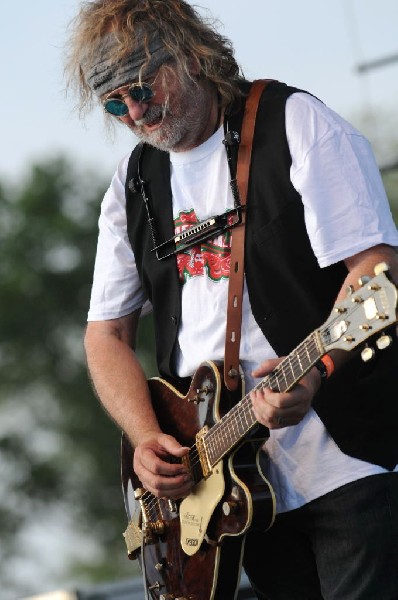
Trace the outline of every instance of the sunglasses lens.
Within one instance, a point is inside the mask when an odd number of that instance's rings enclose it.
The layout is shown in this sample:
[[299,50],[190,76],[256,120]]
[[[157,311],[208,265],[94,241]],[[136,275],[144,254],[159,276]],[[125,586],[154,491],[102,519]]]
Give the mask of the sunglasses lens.
[[109,113],[115,116],[124,116],[128,114],[128,108],[126,104],[120,99],[116,98],[111,98],[106,100],[104,104],[104,109]]
[[[142,85],[138,84],[134,84],[129,88],[128,93],[132,100],[138,103],[145,103],[150,101],[154,95],[152,88],[147,84],[143,83]],[[120,98],[108,98],[103,104],[105,111],[115,116],[119,117],[126,116],[129,111],[127,104]]]
[[142,85],[133,85],[129,90],[129,94],[132,99],[137,102],[141,103],[145,103],[152,99],[154,95],[152,88],[147,84],[143,83]]

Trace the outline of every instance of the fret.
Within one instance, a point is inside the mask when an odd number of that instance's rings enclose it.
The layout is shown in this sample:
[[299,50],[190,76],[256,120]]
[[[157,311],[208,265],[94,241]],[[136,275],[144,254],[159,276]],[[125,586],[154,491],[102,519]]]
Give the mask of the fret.
[[286,377],[286,385],[284,389],[286,390],[302,376],[303,372],[300,367],[300,363],[297,359],[297,353],[291,353],[286,359],[285,363],[289,370],[289,377]]
[[281,363],[280,364],[280,369],[278,369],[278,376],[280,372],[282,375],[282,381],[279,387],[279,388],[281,392],[288,388],[292,375],[290,371],[290,379],[288,371],[290,370],[289,357],[287,357],[287,359]]
[[253,419],[251,419],[249,423],[247,416],[247,408],[244,408],[246,409],[240,411],[239,414],[239,426],[240,432],[247,432],[253,424]]
[[298,347],[296,355],[297,356],[297,360],[300,366],[300,373],[297,374],[297,379],[301,378],[302,376],[308,369],[311,364],[311,362],[308,350],[308,346],[309,345],[305,344],[303,345]]
[[271,388],[272,390],[271,380],[270,375],[267,375],[254,389],[258,389]]
[[242,425],[240,417],[239,412],[234,413],[233,427],[231,433],[231,439],[236,439],[236,437],[240,437],[242,432]]
[[245,396],[237,405],[218,422],[213,427],[205,436],[205,445],[209,462],[213,466],[238,442],[245,436],[256,423],[256,420],[251,408],[251,401],[249,396]]
[[310,364],[311,362],[311,356],[309,351],[308,344],[307,346],[306,344],[304,349],[305,349],[307,364]]
[[303,373],[305,369],[303,366],[304,363],[303,362],[305,358],[305,356],[301,357],[299,348],[296,353],[296,356],[301,373],[302,371]]
[[298,353],[291,353],[293,354],[289,355],[288,360],[289,367],[291,374],[291,381],[296,381],[302,373],[302,371],[300,365],[300,361],[297,359]]
[[251,399],[247,396],[245,415],[245,421],[246,425],[245,429],[245,433],[249,432],[257,422],[257,420],[254,414],[252,407]]

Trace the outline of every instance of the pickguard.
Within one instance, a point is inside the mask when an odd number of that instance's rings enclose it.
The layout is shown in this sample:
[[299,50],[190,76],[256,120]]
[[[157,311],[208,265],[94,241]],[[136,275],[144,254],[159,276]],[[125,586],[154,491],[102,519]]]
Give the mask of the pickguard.
[[183,500],[180,506],[181,544],[183,550],[187,555],[191,556],[197,552],[203,542],[209,522],[216,507],[222,497],[225,490],[225,482],[223,473],[222,460],[215,465],[210,476],[206,479],[199,482],[193,489],[188,497]]

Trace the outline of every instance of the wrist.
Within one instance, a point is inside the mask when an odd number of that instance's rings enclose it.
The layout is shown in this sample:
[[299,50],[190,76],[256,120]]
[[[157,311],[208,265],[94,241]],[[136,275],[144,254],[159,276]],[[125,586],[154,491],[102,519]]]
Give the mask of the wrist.
[[320,389],[323,387],[329,377],[331,376],[335,369],[335,365],[333,360],[329,354],[325,354],[322,358],[315,363],[314,367],[317,369],[320,376]]

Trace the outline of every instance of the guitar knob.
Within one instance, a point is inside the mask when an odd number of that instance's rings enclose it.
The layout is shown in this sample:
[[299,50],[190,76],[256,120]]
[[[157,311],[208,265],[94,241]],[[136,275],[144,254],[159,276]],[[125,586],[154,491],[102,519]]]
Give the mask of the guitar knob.
[[390,346],[392,342],[392,337],[388,335],[382,335],[376,342],[376,344],[379,350],[383,350]]
[[159,572],[163,572],[166,568],[167,570],[167,562],[165,558],[162,558],[161,561],[155,564],[155,569]]
[[227,501],[223,503],[222,508],[223,512],[225,516],[228,516],[232,514],[236,514],[239,510],[239,503],[237,502],[231,501]]
[[363,362],[367,362],[373,359],[375,355],[375,350],[369,347],[367,347],[362,350],[361,355]]
[[159,600],[188,600],[188,598],[184,597],[177,597],[172,594],[162,594],[159,596]]

